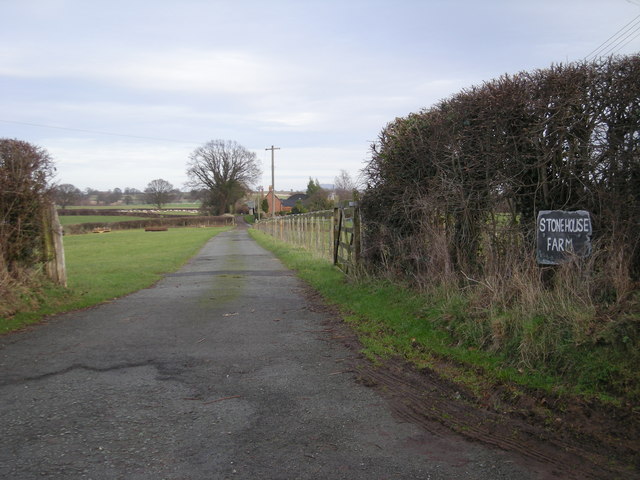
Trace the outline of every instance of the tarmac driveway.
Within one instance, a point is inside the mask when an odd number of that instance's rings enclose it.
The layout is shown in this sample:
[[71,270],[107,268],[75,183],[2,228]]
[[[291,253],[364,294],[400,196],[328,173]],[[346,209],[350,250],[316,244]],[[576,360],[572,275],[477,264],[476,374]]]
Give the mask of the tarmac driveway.
[[373,390],[358,383],[345,364],[353,353],[331,338],[323,326],[330,314],[310,308],[300,281],[271,254],[258,246],[244,230],[233,230],[213,238],[183,269],[166,277],[156,286],[89,310],[56,316],[29,330],[0,337],[0,477],[10,479],[59,478],[126,479],[455,479],[515,479],[550,478],[543,467],[510,453],[467,441],[455,435],[435,435],[416,425],[394,418],[385,400]]

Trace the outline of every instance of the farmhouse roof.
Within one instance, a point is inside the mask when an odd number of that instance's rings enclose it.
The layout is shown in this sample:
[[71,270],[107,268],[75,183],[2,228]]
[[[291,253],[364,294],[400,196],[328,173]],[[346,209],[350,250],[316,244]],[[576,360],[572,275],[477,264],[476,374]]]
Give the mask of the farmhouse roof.
[[284,200],[282,200],[282,205],[288,207],[295,207],[296,204],[299,200],[303,202],[308,198],[308,195],[307,195],[303,193],[299,193],[297,194],[291,195],[291,196]]

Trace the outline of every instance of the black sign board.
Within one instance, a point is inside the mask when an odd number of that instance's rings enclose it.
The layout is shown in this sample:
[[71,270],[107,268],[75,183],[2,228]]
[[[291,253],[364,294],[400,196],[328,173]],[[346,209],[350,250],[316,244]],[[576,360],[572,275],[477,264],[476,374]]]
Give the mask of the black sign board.
[[582,258],[591,254],[591,242],[592,226],[589,212],[583,210],[575,211],[546,210],[538,212],[537,223],[537,260],[538,264],[555,265],[568,261],[576,256]]

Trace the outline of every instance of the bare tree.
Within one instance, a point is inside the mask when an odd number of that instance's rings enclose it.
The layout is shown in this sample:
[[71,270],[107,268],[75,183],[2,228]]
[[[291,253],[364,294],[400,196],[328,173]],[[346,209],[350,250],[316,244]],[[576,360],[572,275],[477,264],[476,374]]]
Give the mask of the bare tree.
[[145,190],[145,195],[147,202],[152,204],[158,207],[158,209],[162,209],[163,206],[171,201],[173,197],[173,192],[174,188],[172,184],[163,179],[155,179],[148,184]]
[[334,190],[340,201],[344,201],[352,198],[353,194],[353,190],[356,188],[356,184],[353,180],[350,175],[346,170],[342,169],[339,174],[334,180]]
[[261,173],[255,153],[251,152],[234,141],[212,140],[194,151],[190,156],[187,173],[190,180],[189,185],[194,188],[203,188],[207,190],[207,194],[203,199],[203,208],[209,209],[213,214],[225,214],[233,204],[243,196],[250,187],[258,178]]
[[82,193],[80,189],[71,184],[62,184],[55,187],[54,191],[55,201],[59,205],[64,209],[69,205],[73,204],[82,198]]
[[115,188],[114,190],[109,192],[108,199],[108,203],[112,204],[116,203],[122,199],[123,195],[122,190],[119,188]]

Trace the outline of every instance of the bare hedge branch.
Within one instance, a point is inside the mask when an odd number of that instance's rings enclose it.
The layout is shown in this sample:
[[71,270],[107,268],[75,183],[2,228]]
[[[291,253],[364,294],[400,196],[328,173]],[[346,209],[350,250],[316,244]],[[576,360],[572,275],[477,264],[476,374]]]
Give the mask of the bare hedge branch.
[[[504,76],[461,92],[429,109],[397,119],[385,127],[372,147],[372,158],[365,170],[368,185],[363,200],[363,215],[368,229],[364,254],[370,266],[391,269],[408,278],[436,278],[453,273],[459,278],[479,277],[497,268],[495,263],[504,264],[501,275],[508,275],[507,252],[512,258],[517,245],[517,262],[529,262],[534,253],[535,220],[538,210],[557,209],[569,210],[584,209],[592,213],[598,244],[624,251],[626,275],[640,281],[640,55],[607,59],[597,62],[553,66],[547,69]],[[437,249],[439,261],[430,259]]]
[[53,162],[46,150],[23,141],[11,139],[0,139],[0,255],[3,263],[9,271],[22,267],[29,267],[44,260],[43,237],[43,209],[48,206],[51,192],[48,183],[54,172]]

